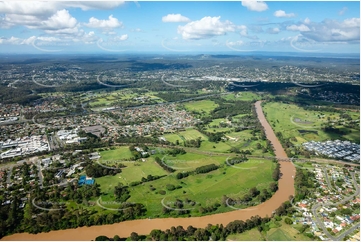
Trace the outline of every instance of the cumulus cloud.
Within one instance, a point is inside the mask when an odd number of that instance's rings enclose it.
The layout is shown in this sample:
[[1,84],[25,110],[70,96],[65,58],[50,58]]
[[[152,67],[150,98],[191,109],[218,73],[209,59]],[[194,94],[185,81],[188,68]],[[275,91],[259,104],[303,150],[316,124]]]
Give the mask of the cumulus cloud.
[[282,10],[278,10],[274,12],[274,16],[276,17],[287,18],[295,17],[295,14],[293,13],[286,13],[286,12]]
[[182,14],[169,14],[167,15],[162,17],[162,21],[165,22],[190,22],[190,19],[186,17],[181,15]]
[[[3,14],[3,18],[0,17],[0,28],[10,28],[19,25],[35,29],[37,28],[46,30],[46,33],[67,33],[72,34],[77,33],[78,29],[75,27],[62,27],[62,20],[65,25],[74,23],[76,20],[72,17],[68,17],[65,9],[72,8],[79,8],[84,11],[94,9],[113,9],[123,4],[123,1],[104,1],[100,2],[70,1],[47,1],[49,2],[41,1],[37,2],[31,1],[2,1],[0,4],[0,14]],[[59,29],[55,29],[55,25],[59,25]]]
[[125,35],[117,36],[112,40],[117,41],[124,41],[128,39],[128,35],[127,34],[123,34]]
[[242,1],[242,6],[247,7],[248,10],[261,12],[267,10],[268,8],[267,4],[265,2],[261,1]]
[[310,40],[318,42],[331,42],[356,43],[360,43],[360,18],[351,18],[340,21],[332,19],[326,19],[321,22],[313,22],[307,18],[306,19],[295,24],[288,24],[284,26],[285,30],[300,32],[301,36]]
[[309,24],[310,31],[302,32],[302,35],[310,39],[320,42],[355,42],[359,43],[360,39],[360,18],[350,18],[340,22],[341,21],[327,19],[318,24],[313,22]]
[[286,29],[290,31],[302,31],[300,32],[306,31],[310,31],[310,30],[306,25],[302,24],[300,25],[293,25],[287,26],[287,28]]
[[69,14],[68,10],[63,9],[63,10],[58,11],[47,20],[41,22],[42,28],[45,29],[50,30],[69,29],[75,28],[77,24],[77,20]]
[[92,17],[90,18],[88,23],[84,24],[86,26],[92,28],[96,28],[106,30],[110,30],[116,28],[123,27],[123,24],[118,19],[113,17],[113,15],[110,15],[108,19],[109,20],[100,20],[94,17]]
[[50,42],[48,41],[53,41],[57,40],[56,38],[52,37],[40,37],[32,36],[28,38],[22,39],[23,38],[19,38],[12,36],[9,38],[0,38],[0,44],[4,44],[19,45],[31,45],[35,42],[34,41],[38,39],[38,40],[45,41]]
[[237,27],[231,22],[227,20],[223,22],[220,20],[221,16],[215,17],[208,16],[196,21],[190,22],[183,26],[178,26],[178,33],[181,34],[183,39],[201,39],[210,38],[216,36],[224,35],[228,32],[234,32]]

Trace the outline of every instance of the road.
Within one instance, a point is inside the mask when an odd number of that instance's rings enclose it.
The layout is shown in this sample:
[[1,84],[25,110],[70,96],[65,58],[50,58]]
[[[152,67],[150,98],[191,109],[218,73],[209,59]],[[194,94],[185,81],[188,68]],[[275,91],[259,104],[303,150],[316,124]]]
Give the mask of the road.
[[330,239],[335,241],[339,241],[343,239],[346,236],[350,234],[357,228],[361,225],[358,223],[353,226],[349,229],[337,236],[336,237],[330,234],[330,233],[327,229],[324,224],[317,215],[317,211],[320,207],[325,206],[333,205],[337,207],[339,204],[343,204],[348,201],[352,199],[360,194],[360,188],[356,180],[355,175],[354,173],[351,173],[352,179],[353,177],[353,182],[356,189],[355,193],[343,199],[336,203],[330,203],[332,202],[326,203],[318,203],[313,206],[312,206],[311,210],[316,221],[317,226],[322,229],[325,235]]
[[41,164],[41,160],[39,158],[36,162],[36,163],[38,170],[39,184],[41,188],[45,187],[43,185],[43,176]]
[[329,178],[327,171],[324,166],[323,168],[322,168],[324,173],[325,179],[327,183],[328,187],[330,191],[333,191],[334,189],[332,186],[330,181]]

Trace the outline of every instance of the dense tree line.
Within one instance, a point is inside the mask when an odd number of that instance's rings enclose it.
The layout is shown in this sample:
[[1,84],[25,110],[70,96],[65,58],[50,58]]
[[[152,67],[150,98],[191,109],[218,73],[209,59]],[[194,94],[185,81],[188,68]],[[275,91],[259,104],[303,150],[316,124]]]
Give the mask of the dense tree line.
[[201,138],[196,138],[198,139],[190,140],[185,140],[184,142],[184,146],[186,147],[190,147],[199,148],[201,145]]
[[214,99],[215,101],[218,105],[215,109],[210,112],[210,115],[212,119],[225,118],[228,116],[230,117],[241,114],[249,114],[251,110],[253,103],[249,101],[242,101],[238,100],[234,101],[228,101],[230,100],[225,101],[224,99]]
[[185,172],[180,172],[176,174],[176,178],[178,179],[182,179],[187,177],[191,174],[193,174],[193,171],[189,171]]
[[174,169],[164,164],[164,163],[159,157],[155,157],[155,160],[157,163],[159,165],[165,170],[168,172],[172,172],[171,173],[175,171]]
[[144,183],[147,182],[159,179],[166,176],[167,175],[159,176],[148,175],[145,179],[145,177],[142,177],[141,181],[135,181],[130,183],[129,186],[131,186],[131,187],[139,185]]
[[96,178],[109,175],[114,175],[121,172],[121,169],[118,167],[111,169],[107,167],[104,167],[96,163],[88,163],[85,168],[86,174],[87,176],[91,177]]
[[208,164],[210,165],[200,166],[202,167],[197,167],[194,172],[196,173],[194,174],[206,173],[210,172],[219,168],[220,167],[214,164]]
[[128,199],[130,198],[130,192],[127,186],[125,186],[121,183],[118,183],[118,185],[114,187],[114,197],[115,197],[117,201],[124,202]]
[[23,88],[14,88],[8,87],[4,85],[0,85],[0,103],[8,104],[15,103],[19,104],[20,105],[28,105],[32,103],[34,101],[38,99],[43,98],[41,96],[32,92],[31,89]]
[[182,148],[173,148],[171,149],[166,151],[167,154],[170,155],[174,156],[175,157],[177,155],[182,155],[188,153]]
[[198,174],[202,173],[206,173],[210,172],[219,168],[219,166],[217,166],[214,164],[211,164],[207,165],[198,167],[194,170],[190,171],[185,171],[177,173],[176,176],[177,179],[182,179],[188,177],[190,175]]
[[238,164],[249,160],[248,159],[246,156],[247,155],[242,154],[244,155],[242,155],[239,157],[238,157],[231,159],[227,160],[226,164],[229,165],[233,165]]
[[298,201],[303,200],[304,198],[312,196],[314,194],[315,186],[315,174],[306,169],[302,169],[296,168],[296,173],[294,181],[295,185],[295,200]]
[[[102,225],[116,223],[127,220],[131,220],[139,218],[145,215],[146,209],[142,204],[136,203],[119,205],[122,210],[109,212],[111,213],[97,212],[92,209],[84,209],[84,207],[91,206],[91,200],[100,196],[100,187],[96,184],[91,186],[85,185],[80,187],[76,184],[69,183],[65,188],[55,186],[43,189],[36,185],[32,191],[23,209],[18,209],[22,202],[20,193],[13,196],[11,204],[0,206],[0,238],[9,234],[25,232],[33,233],[48,232],[51,230],[60,230],[80,227],[85,226]],[[75,202],[76,206],[71,208],[66,205],[70,202]],[[0,205],[4,202],[6,198],[0,195]],[[53,210],[45,210],[37,208],[34,204],[40,207]],[[120,194],[127,194],[123,190]]]
[[186,240],[195,241],[207,241],[211,240],[216,241],[225,241],[230,234],[241,233],[256,227],[259,228],[265,227],[266,223],[267,223],[272,219],[268,217],[262,218],[258,216],[253,216],[245,221],[240,220],[236,220],[227,224],[226,226],[220,225],[219,224],[215,225],[208,224],[207,228],[196,228],[192,226],[188,226],[186,230],[182,226],[172,227],[164,231],[157,229],[152,230],[149,235],[138,235],[137,233],[133,232],[129,238],[124,238],[122,239],[118,236],[114,236],[114,238],[109,238],[105,236],[98,236],[96,240],[121,240],[144,241],[150,240],[157,241],[182,241]]
[[280,169],[280,165],[277,161],[276,166],[276,168],[274,170],[272,174],[272,177],[274,181],[278,181],[280,177],[281,174]]

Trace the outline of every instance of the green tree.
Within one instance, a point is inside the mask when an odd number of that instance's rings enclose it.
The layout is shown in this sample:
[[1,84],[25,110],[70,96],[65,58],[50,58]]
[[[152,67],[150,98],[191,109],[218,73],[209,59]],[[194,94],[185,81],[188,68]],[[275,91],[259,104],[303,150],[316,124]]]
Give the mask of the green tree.
[[293,222],[294,221],[290,218],[288,217],[287,216],[284,220],[285,223],[291,225]]

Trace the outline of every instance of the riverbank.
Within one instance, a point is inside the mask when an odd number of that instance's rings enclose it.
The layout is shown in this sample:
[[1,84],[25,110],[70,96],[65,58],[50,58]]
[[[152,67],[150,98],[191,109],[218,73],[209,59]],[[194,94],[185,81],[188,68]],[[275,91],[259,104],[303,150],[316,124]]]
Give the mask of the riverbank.
[[[136,232],[139,234],[148,234],[154,229],[159,229],[164,230],[168,229],[172,226],[182,226],[186,228],[190,225],[197,227],[205,227],[209,224],[221,224],[225,225],[235,220],[246,220],[253,216],[259,215],[260,217],[271,216],[273,211],[279,207],[284,202],[288,200],[290,195],[294,195],[294,186],[295,166],[290,162],[280,162],[281,177],[278,183],[279,188],[273,196],[265,202],[259,205],[245,209],[200,217],[180,218],[170,218],[148,219],[134,220],[108,225],[85,227],[81,227],[74,229],[69,229],[36,234],[20,233],[7,236],[1,239],[2,241],[35,240],[39,241],[48,240],[79,240],[94,240],[97,236],[102,235],[110,237],[117,235],[121,237],[126,237],[130,236],[131,232]],[[261,101],[257,101],[255,104],[257,116],[265,130],[267,138],[272,143],[276,157],[281,158],[287,158],[287,156],[271,127],[264,116],[261,105]]]

